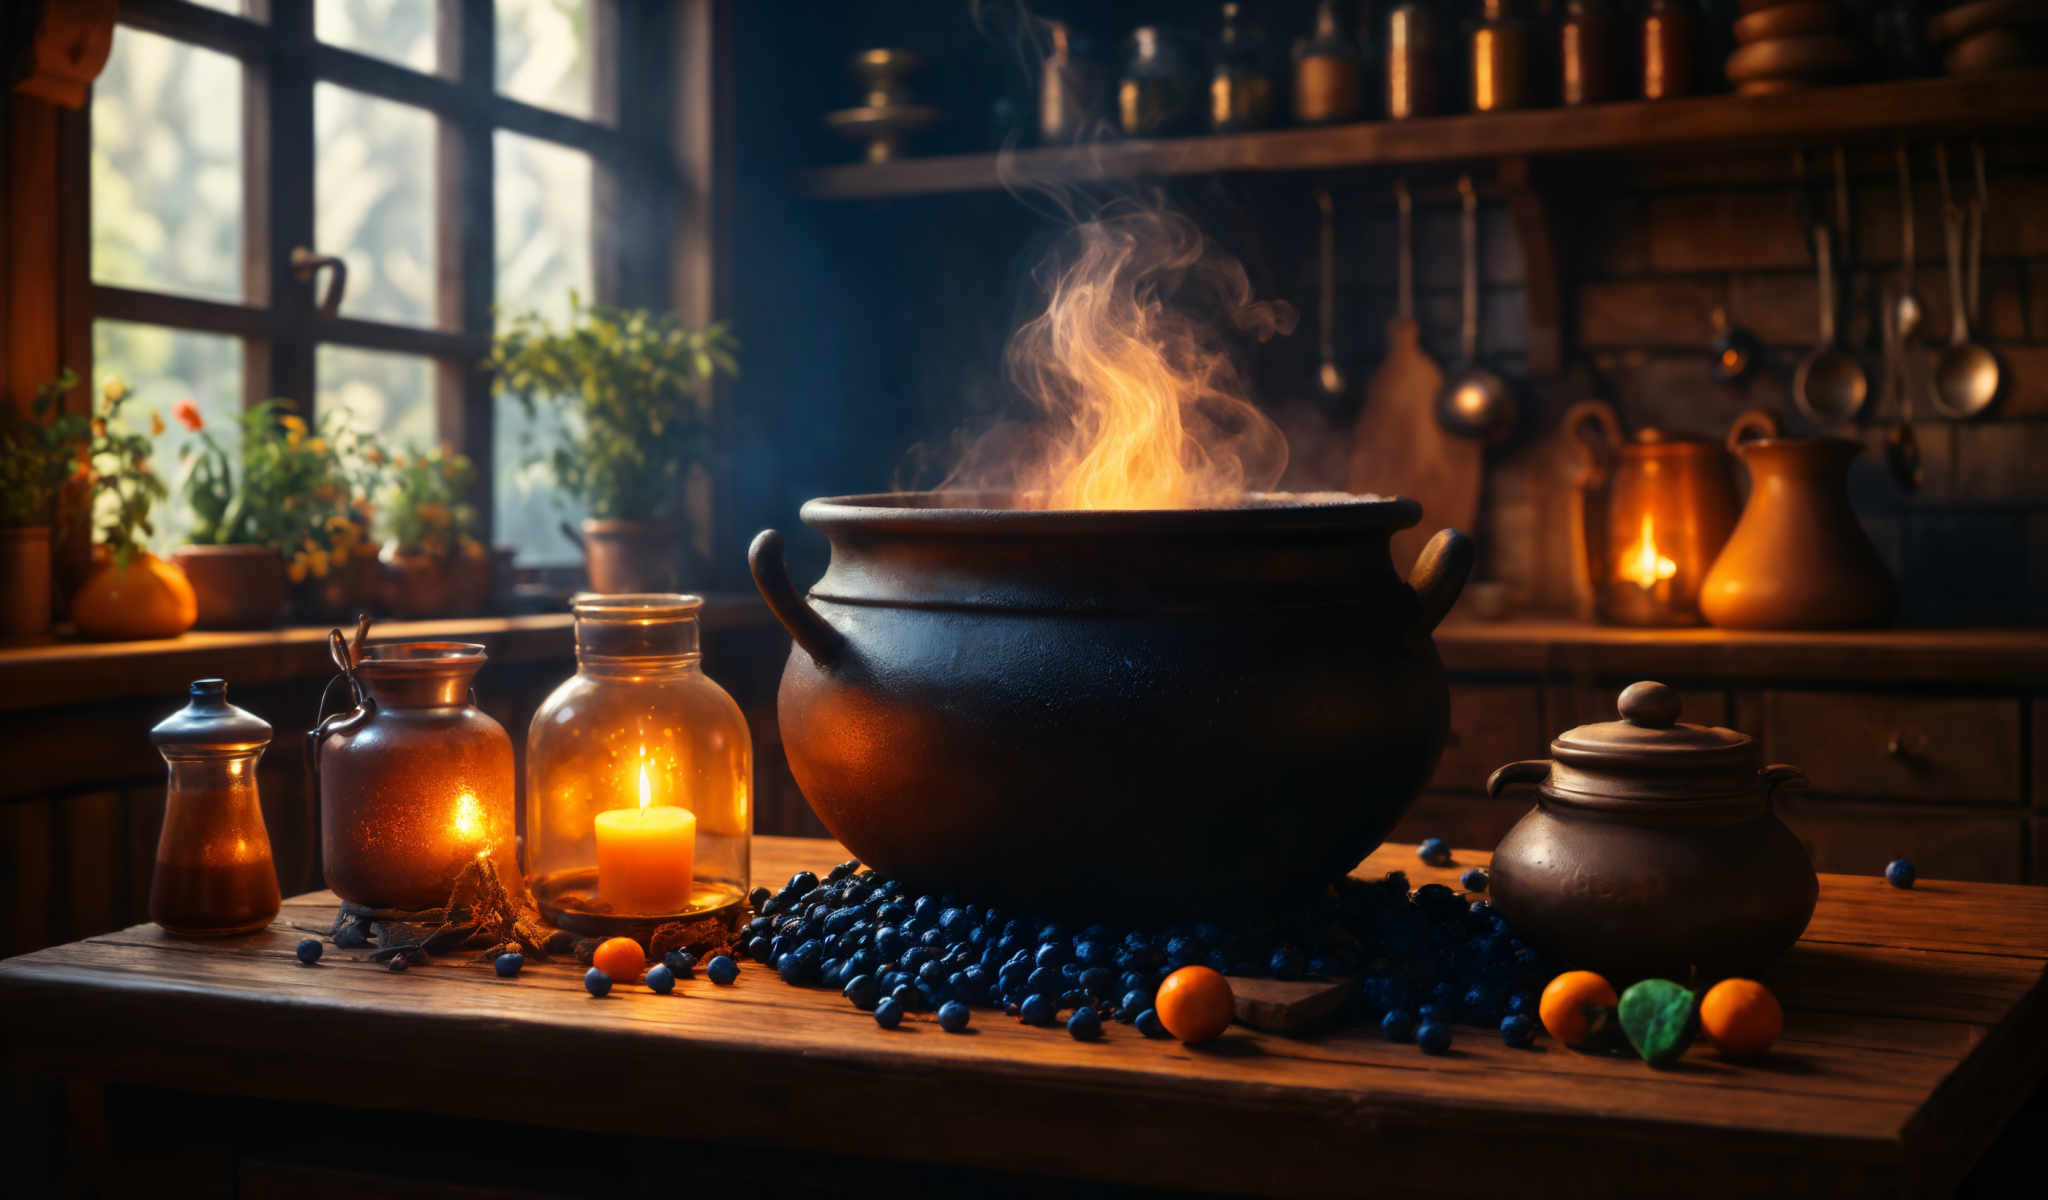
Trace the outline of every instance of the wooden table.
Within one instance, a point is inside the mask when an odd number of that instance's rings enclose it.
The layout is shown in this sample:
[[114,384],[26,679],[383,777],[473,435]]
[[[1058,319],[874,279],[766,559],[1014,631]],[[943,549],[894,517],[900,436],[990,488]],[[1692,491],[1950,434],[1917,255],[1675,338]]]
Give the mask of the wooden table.
[[[1093,1045],[978,1009],[969,1035],[947,1035],[922,1016],[889,1033],[831,992],[793,989],[753,964],[727,989],[698,977],[665,998],[631,985],[592,1000],[570,964],[532,966],[516,981],[452,960],[397,975],[332,946],[317,969],[293,962],[294,943],[332,918],[330,894],[297,896],[267,933],[216,943],[176,941],[148,925],[0,962],[0,1021],[10,1073],[602,1131],[987,1168],[1160,1187],[1300,1195],[1407,1187],[1438,1195],[1679,1193],[1941,1194],[1951,1190],[2044,1075],[2048,889],[1930,882],[1899,892],[1874,877],[1823,876],[1819,908],[1806,937],[1770,980],[1788,1010],[1785,1038],[1762,1065],[1732,1065],[1697,1047],[1672,1071],[1568,1052],[1547,1042],[1516,1052],[1485,1031],[1460,1027],[1452,1054],[1438,1059],[1359,1030],[1295,1039],[1236,1029],[1209,1048],[1146,1040],[1119,1024]],[[845,857],[827,841],[757,838],[756,877],[768,883]],[[1421,868],[1408,846],[1386,846],[1360,866],[1369,877],[1400,866],[1417,882],[1446,881],[1486,856],[1462,851],[1451,869]]]

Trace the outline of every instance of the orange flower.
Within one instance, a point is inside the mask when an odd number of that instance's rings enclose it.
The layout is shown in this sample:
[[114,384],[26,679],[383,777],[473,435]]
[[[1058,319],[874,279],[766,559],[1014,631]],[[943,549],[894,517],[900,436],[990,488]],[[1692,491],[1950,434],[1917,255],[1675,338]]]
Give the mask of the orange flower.
[[203,418],[193,398],[187,397],[176,402],[173,406],[173,415],[188,431],[197,432],[203,428]]
[[150,421],[152,436],[161,436],[165,430],[165,424],[159,412],[152,410],[150,416]]

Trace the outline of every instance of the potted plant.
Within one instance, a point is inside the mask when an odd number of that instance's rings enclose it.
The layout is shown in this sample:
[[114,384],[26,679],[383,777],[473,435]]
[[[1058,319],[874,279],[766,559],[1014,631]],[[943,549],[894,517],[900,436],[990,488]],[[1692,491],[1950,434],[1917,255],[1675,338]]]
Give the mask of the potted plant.
[[273,625],[282,621],[288,602],[285,560],[277,543],[284,524],[277,478],[284,436],[304,438],[304,424],[273,401],[240,414],[240,452],[232,457],[205,426],[196,406],[188,399],[174,407],[174,414],[198,439],[184,454],[182,497],[193,518],[188,544],[172,552],[172,560],[192,582],[198,606],[199,628],[241,628]]
[[377,604],[382,572],[371,532],[374,522],[370,497],[384,459],[380,449],[369,439],[353,430],[345,411],[323,414],[318,435],[292,444],[293,492],[305,500],[289,533],[295,540],[285,546],[294,612],[308,619],[336,622]]
[[489,559],[474,534],[475,509],[463,499],[476,475],[469,458],[440,447],[428,452],[392,456],[380,500],[380,512],[391,547],[389,605],[399,615],[425,617],[483,608],[484,599],[476,593],[476,578],[488,589]]
[[53,381],[37,389],[31,420],[16,421],[0,432],[0,640],[36,638],[48,633],[51,623],[52,574],[51,535],[58,493],[69,479],[89,469],[83,457],[89,431],[84,417],[60,412],[62,396],[78,383],[74,373],[66,369]]
[[[131,394],[118,375],[105,383],[100,414],[91,420],[87,454],[91,474],[90,507],[95,539],[94,565],[72,599],[71,616],[80,633],[93,638],[130,639],[175,637],[192,627],[197,615],[196,597],[184,573],[148,551],[144,542],[155,530],[149,515],[155,503],[168,495],[168,488],[149,466],[151,436],[130,428],[124,411]],[[162,418],[151,414],[152,433],[161,433]]]
[[585,308],[572,293],[569,324],[558,330],[533,313],[516,319],[496,339],[486,365],[495,372],[495,388],[518,399],[531,416],[547,405],[560,410],[566,436],[528,461],[546,468],[562,491],[588,507],[580,537],[593,590],[606,593],[677,591],[686,540],[685,495],[691,472],[711,463],[713,444],[704,391],[716,373],[736,374],[736,342],[722,323],[699,330],[684,329],[674,316],[596,306]]

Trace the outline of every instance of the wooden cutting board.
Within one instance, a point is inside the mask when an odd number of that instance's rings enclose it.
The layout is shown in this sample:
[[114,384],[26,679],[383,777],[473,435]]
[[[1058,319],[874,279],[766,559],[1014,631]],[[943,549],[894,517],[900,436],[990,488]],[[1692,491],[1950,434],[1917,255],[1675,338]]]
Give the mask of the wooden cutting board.
[[1346,485],[1350,491],[1409,496],[1423,505],[1422,519],[1416,527],[1395,533],[1391,549],[1396,572],[1405,575],[1429,537],[1447,526],[1472,534],[1478,516],[1483,473],[1483,447],[1480,441],[1447,433],[1435,414],[1436,398],[1446,382],[1443,372],[1420,346],[1418,325],[1412,318],[1396,317],[1388,326],[1389,353],[1367,380],[1364,401],[1355,429]]

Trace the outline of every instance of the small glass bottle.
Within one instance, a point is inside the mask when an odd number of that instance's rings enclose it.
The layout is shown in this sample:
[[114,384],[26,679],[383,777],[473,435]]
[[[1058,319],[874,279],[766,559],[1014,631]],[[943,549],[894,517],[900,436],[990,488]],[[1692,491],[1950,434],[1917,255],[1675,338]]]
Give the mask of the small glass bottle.
[[1559,27],[1558,48],[1559,52],[1558,77],[1560,102],[1567,107],[1616,99],[1616,32],[1612,15],[1606,0],[1567,0]]
[[1335,0],[1320,0],[1316,8],[1314,28],[1309,37],[1297,44],[1294,56],[1293,93],[1293,114],[1296,121],[1305,125],[1330,124],[1357,120],[1362,104],[1362,60],[1359,50],[1346,35],[1340,23]]
[[1130,51],[1117,89],[1119,124],[1126,136],[1147,138],[1179,135],[1193,131],[1197,114],[1195,99],[1200,77],[1184,47],[1168,32],[1157,26],[1142,26],[1130,33]]
[[1267,54],[1263,32],[1246,18],[1241,5],[1233,2],[1221,5],[1222,22],[1214,52],[1214,66],[1210,83],[1210,128],[1219,133],[1251,131],[1266,128],[1273,124],[1277,86]]
[[1391,120],[1433,115],[1438,111],[1439,43],[1434,5],[1410,0],[1388,9],[1386,27],[1386,114]]
[[1694,45],[1695,33],[1692,14],[1687,0],[1647,0],[1641,25],[1642,95],[1645,99],[1675,98],[1691,94],[1693,87]]
[[190,937],[228,936],[264,929],[280,912],[281,896],[259,798],[255,768],[273,735],[271,725],[226,701],[226,681],[211,677],[190,684],[188,705],[153,727],[150,738],[170,768],[164,822],[158,843],[149,899],[149,918],[170,933]]
[[544,918],[560,927],[596,935],[638,933],[647,922],[738,913],[750,885],[752,750],[747,722],[733,699],[700,669],[698,596],[675,594],[585,595],[574,598],[577,673],[557,687],[536,712],[528,731],[524,830],[528,881]]
[[1082,138],[1100,113],[1105,72],[1103,63],[1097,58],[1093,41],[1061,20],[1047,24],[1048,43],[1046,55],[1041,65],[1038,122],[1040,143],[1047,145],[1070,144]]
[[1511,18],[1506,0],[1482,0],[1479,19],[1471,28],[1468,39],[1469,108],[1475,112],[1495,112],[1522,108],[1526,105],[1528,93],[1528,33],[1525,24]]

